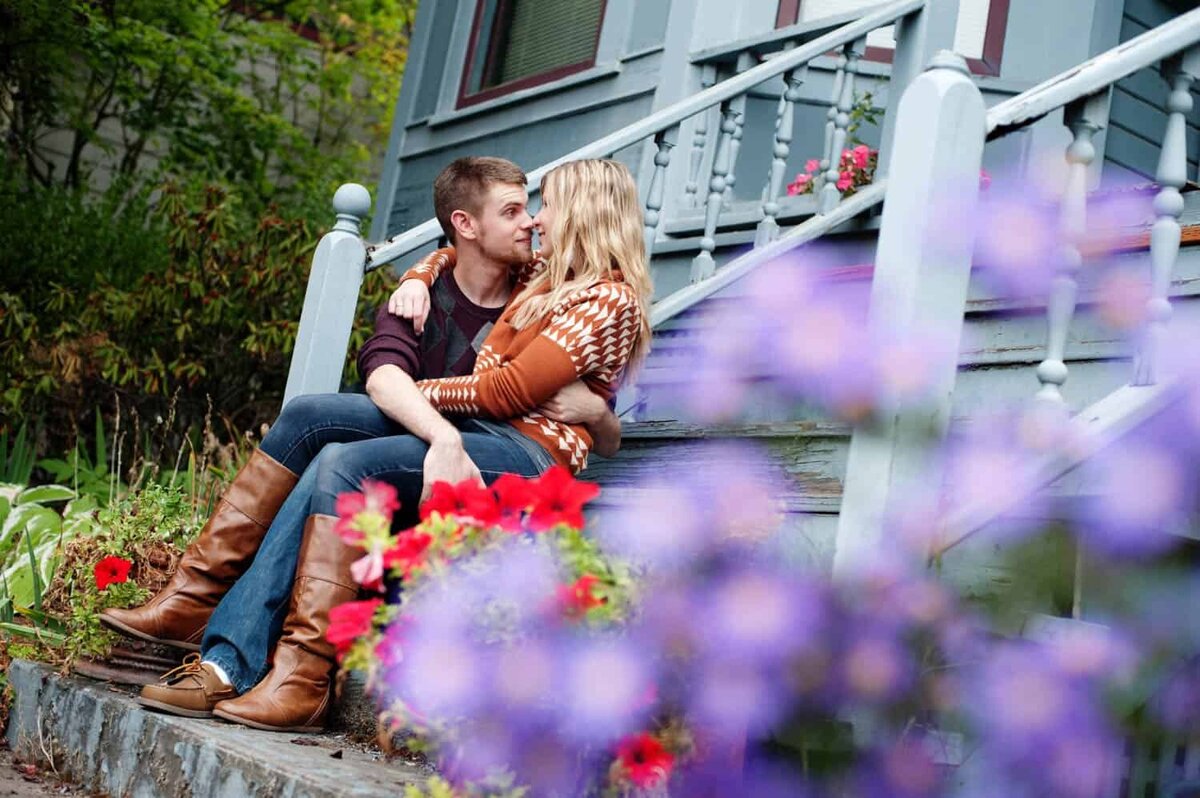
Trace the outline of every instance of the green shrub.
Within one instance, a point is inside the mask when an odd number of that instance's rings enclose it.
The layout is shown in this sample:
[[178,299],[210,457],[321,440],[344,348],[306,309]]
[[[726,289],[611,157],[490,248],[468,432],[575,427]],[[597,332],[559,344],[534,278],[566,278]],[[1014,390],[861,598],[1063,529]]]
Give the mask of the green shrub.
[[[23,418],[45,419],[46,449],[62,451],[83,436],[98,408],[111,417],[120,409],[150,423],[172,417],[177,430],[191,430],[194,449],[212,407],[228,418],[230,436],[272,420],[278,412],[303,301],[312,252],[322,232],[306,220],[271,209],[259,217],[251,214],[238,195],[213,185],[194,190],[171,184],[161,190],[147,235],[160,236],[156,244],[166,263],[123,285],[99,273],[91,289],[52,280],[35,285],[5,283],[0,290],[0,373],[7,375],[0,393],[0,429],[17,427]],[[360,343],[370,333],[372,310],[387,297],[392,282],[388,275],[373,272],[364,285],[354,343]],[[185,444],[177,434],[150,456],[169,464]]]

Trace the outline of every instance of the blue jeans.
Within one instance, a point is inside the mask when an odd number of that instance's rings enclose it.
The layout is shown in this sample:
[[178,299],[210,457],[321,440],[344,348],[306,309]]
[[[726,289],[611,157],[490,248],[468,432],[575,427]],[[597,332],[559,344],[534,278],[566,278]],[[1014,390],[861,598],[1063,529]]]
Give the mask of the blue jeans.
[[[333,394],[298,397],[290,402],[263,441],[262,451],[302,476],[273,520],[251,565],[219,603],[209,621],[201,646],[202,658],[219,664],[240,694],[249,690],[268,673],[268,655],[281,633],[288,609],[305,523],[310,514],[334,515],[337,493],[359,489],[364,477],[388,482],[397,488],[403,512],[413,521],[423,484],[422,469],[428,446],[383,414],[365,394]],[[465,450],[489,484],[505,472],[535,477],[551,463],[549,454],[505,425],[467,418],[459,423]]]

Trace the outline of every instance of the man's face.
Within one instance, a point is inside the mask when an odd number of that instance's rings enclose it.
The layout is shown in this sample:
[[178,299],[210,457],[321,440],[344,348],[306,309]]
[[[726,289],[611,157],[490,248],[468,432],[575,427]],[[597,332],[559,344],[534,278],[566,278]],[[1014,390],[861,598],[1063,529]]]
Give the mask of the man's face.
[[527,210],[528,194],[523,186],[511,184],[493,183],[489,187],[475,220],[476,241],[484,255],[496,261],[513,264],[528,262],[532,257],[532,220]]

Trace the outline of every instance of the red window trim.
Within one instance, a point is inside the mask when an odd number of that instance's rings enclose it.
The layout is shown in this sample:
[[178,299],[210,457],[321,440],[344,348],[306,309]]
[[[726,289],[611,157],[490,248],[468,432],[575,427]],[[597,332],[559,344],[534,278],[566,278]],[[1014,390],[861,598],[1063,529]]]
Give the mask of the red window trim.
[[[472,25],[467,53],[455,108],[462,108],[477,104],[521,90],[548,83],[588,69],[594,66],[600,38],[603,29],[608,0],[601,0],[600,18],[591,55],[588,59],[572,64],[561,66],[545,72],[528,76],[499,85],[468,94],[471,66],[474,60],[479,42],[485,4],[492,0],[478,0]],[[504,6],[510,0],[499,0],[499,5]]]
[[[999,76],[1009,13],[1010,0],[991,0],[985,29],[982,58],[966,58],[969,67],[974,74],[989,76]],[[776,29],[794,24],[798,21],[801,3],[805,0],[780,0],[777,14]],[[891,48],[867,47],[864,57],[868,60],[885,63],[892,63],[894,52]]]
[[800,0],[780,0],[778,8],[775,27],[777,29],[794,24],[798,21],[800,5]]

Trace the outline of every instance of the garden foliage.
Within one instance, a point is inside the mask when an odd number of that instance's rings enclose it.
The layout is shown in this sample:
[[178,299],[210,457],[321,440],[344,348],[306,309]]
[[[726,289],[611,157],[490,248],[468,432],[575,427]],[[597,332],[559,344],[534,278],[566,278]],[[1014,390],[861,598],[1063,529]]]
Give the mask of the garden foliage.
[[[237,0],[138,0],[127,2],[15,0],[0,7],[0,123],[7,146],[0,177],[0,429],[14,429],[22,421],[43,420],[37,451],[60,453],[88,435],[95,407],[113,420],[118,406],[152,424],[171,415],[178,427],[160,459],[169,464],[186,430],[195,438],[210,401],[226,415],[231,438],[275,416],[314,245],[333,218],[328,201],[340,181],[371,183],[381,163],[416,6],[414,0],[370,0],[244,3]],[[370,282],[363,303],[379,299],[380,275]],[[364,314],[360,339],[370,325]]]

